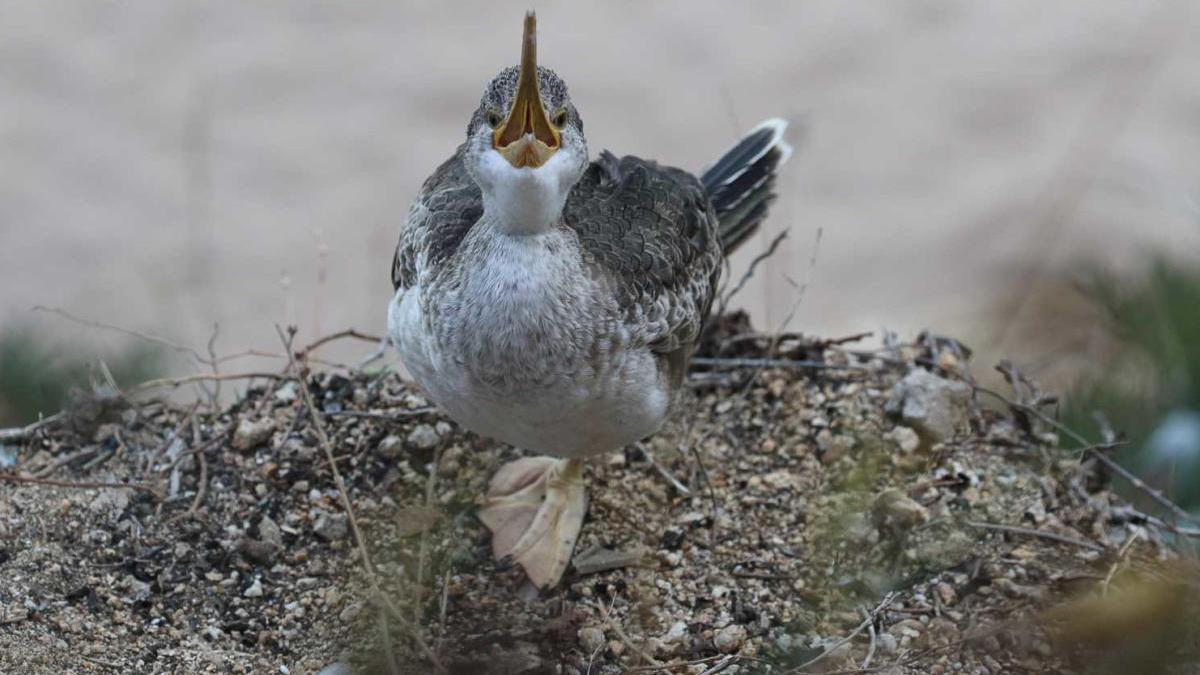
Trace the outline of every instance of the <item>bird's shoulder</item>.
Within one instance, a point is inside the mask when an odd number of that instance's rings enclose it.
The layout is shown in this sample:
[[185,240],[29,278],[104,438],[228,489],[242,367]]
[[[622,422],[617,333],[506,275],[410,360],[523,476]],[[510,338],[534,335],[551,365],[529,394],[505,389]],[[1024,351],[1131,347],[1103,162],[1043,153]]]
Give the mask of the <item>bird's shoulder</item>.
[[463,160],[462,146],[427,178],[411,206],[394,255],[392,270],[392,281],[395,289],[408,288],[415,284],[419,260],[425,267],[436,267],[454,254],[470,229],[479,219],[483,212],[482,193],[468,172]]
[[633,156],[618,157],[605,151],[589,166],[568,197],[564,213],[564,224],[576,232],[585,264],[612,284],[616,302],[630,321],[649,330],[648,337],[657,351],[669,352],[695,341],[710,307],[720,270],[720,245],[717,230],[718,221],[705,190],[698,178],[686,171]]

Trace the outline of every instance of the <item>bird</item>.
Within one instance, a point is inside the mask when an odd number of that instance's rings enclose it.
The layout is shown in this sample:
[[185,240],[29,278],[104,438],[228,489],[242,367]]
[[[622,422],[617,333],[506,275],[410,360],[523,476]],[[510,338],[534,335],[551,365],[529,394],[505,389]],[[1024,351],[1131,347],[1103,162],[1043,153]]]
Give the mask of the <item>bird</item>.
[[788,122],[774,117],[754,127],[700,175],[645,159],[603,152],[590,160],[582,120],[561,76],[537,63],[536,15],[528,11],[524,19],[520,62],[492,77],[468,123],[465,142],[429,176],[412,203],[400,233],[391,268],[394,295],[388,305],[387,336],[414,382],[461,427],[532,453],[498,468],[480,501],[477,516],[491,532],[493,554],[498,561],[519,565],[535,588],[555,587],[566,571],[588,507],[583,472],[586,458],[623,448],[657,432],[681,398],[689,362],[715,297],[724,259],[760,227],[774,198],[776,175],[793,151],[784,137]]

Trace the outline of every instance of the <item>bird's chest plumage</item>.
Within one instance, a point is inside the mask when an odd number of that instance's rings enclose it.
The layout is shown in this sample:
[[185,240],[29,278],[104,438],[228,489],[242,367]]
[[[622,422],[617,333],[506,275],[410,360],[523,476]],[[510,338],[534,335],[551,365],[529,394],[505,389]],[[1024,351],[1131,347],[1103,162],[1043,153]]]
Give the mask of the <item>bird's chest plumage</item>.
[[465,427],[536,452],[573,456],[614,449],[655,431],[668,411],[668,393],[655,356],[647,349],[629,345],[609,290],[586,273],[571,232],[555,231],[539,235],[467,238],[456,266],[399,296],[394,304],[391,331],[406,366],[429,395]]

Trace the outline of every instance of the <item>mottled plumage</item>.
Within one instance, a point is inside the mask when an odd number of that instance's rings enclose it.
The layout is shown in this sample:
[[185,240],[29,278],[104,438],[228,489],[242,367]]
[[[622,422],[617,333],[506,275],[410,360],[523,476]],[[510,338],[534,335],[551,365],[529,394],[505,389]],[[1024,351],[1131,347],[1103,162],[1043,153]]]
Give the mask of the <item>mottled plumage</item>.
[[468,125],[466,142],[425,181],[401,232],[391,271],[395,294],[389,309],[388,334],[415,381],[462,426],[528,450],[565,459],[533,458],[512,463],[497,472],[479,516],[493,532],[495,555],[515,559],[538,586],[554,584],[564,571],[586,510],[579,459],[640,440],[660,428],[681,389],[688,361],[715,295],[723,256],[757,229],[773,196],[774,174],[790,151],[782,136],[786,123],[773,119],[755,129],[700,177],[647,160],[604,153],[589,163],[582,123],[559,76],[536,65],[535,22],[527,15],[521,65],[501,71],[488,85]]
[[[560,226],[571,234],[590,273],[610,290],[628,330],[639,337],[637,346],[649,346],[664,355],[693,344],[711,305],[720,272],[721,251],[717,217],[699,179],[685,171],[629,156],[619,159],[605,151],[585,172],[568,197]],[[433,279],[456,268],[450,260],[483,212],[481,191],[464,167],[461,148],[426,181],[411,211],[394,258],[392,277],[395,290],[410,288],[416,281],[419,269]]]

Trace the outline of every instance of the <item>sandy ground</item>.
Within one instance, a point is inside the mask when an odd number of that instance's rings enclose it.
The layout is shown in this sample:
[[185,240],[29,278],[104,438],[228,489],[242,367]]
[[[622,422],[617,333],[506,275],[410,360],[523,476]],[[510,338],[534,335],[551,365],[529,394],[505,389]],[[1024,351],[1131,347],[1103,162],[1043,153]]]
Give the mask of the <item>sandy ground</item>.
[[[781,196],[760,247],[782,228],[792,228],[781,253],[767,263],[739,298],[765,327],[778,327],[807,284],[792,327],[828,334],[887,326],[905,331],[927,326],[995,342],[996,301],[1080,256],[1129,265],[1149,250],[1200,251],[1196,198],[1200,167],[1200,88],[1196,88],[1200,21],[1190,3],[1068,2],[959,3],[936,1],[847,5],[841,2],[680,3],[541,6],[541,59],[567,78],[586,124],[591,148],[636,153],[698,170],[759,119],[780,114],[797,122],[799,150],[781,182]],[[382,331],[392,246],[407,206],[424,176],[455,147],[486,79],[517,57],[522,3],[211,3],[210,2],[3,2],[0,39],[0,324],[30,319],[77,334],[55,319],[27,314],[32,304],[54,305],[200,345],[219,321],[222,351],[275,345],[273,322],[296,322],[305,335],[349,326]],[[755,253],[751,249],[735,260],[735,276]],[[1003,321],[1028,312],[1002,305]]]

